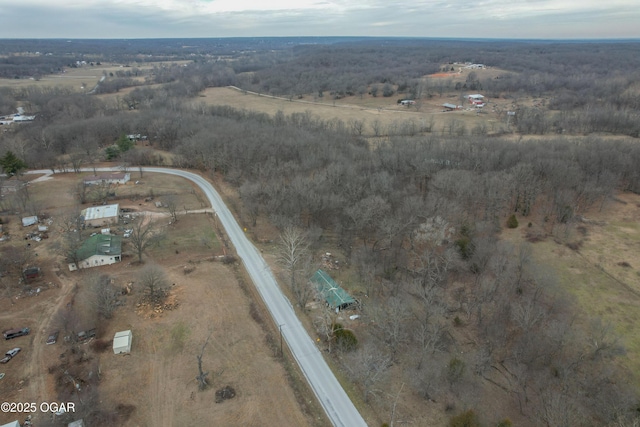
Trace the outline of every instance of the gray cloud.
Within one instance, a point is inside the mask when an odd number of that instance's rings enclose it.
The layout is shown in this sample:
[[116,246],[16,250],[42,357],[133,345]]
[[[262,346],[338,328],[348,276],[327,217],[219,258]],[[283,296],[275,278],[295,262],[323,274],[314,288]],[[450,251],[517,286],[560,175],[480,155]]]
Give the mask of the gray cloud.
[[[87,0],[76,5],[58,5],[32,0],[24,0],[0,9],[0,38],[126,38],[171,37],[290,36],[329,36],[333,35],[376,36],[457,37],[516,38],[640,38],[640,10],[634,1],[613,0],[606,3],[583,0],[515,0],[508,3],[502,0],[480,0],[472,2],[464,0],[421,0],[392,2],[375,0],[348,1],[344,0],[305,2],[308,7],[296,9],[278,9],[277,5],[268,11],[253,9],[219,12],[209,11],[216,2],[160,0],[155,7],[149,0],[132,0],[127,2],[120,0]],[[238,1],[240,10],[246,1]],[[227,2],[225,7],[232,7],[233,3]]]

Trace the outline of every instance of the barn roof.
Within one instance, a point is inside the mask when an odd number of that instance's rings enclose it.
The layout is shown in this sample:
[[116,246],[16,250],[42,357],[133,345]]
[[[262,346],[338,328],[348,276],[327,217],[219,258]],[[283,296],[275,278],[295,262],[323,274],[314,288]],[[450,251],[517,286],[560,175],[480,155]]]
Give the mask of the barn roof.
[[356,300],[352,297],[333,280],[327,273],[320,269],[312,276],[311,280],[320,294],[324,297],[327,303],[333,308],[343,308],[349,305],[356,303]]
[[106,205],[94,207],[90,207],[85,209],[81,211],[81,215],[84,219],[86,221],[98,219],[117,217],[119,210],[119,204],[113,204],[111,205]]
[[88,238],[77,252],[78,258],[80,260],[84,260],[96,255],[110,255],[114,256],[121,255],[121,236],[97,234]]

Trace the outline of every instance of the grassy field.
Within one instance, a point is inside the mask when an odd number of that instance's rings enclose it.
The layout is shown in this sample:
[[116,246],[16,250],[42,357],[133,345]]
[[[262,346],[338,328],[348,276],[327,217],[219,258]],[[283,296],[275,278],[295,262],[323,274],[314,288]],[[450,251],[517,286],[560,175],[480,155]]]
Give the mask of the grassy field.
[[[375,134],[373,127],[375,122],[379,122],[383,130],[393,126],[400,126],[403,122],[412,121],[418,127],[430,127],[433,134],[454,134],[464,125],[466,135],[473,129],[483,127],[487,133],[497,132],[507,127],[504,116],[498,113],[516,108],[513,100],[488,98],[488,105],[482,110],[473,109],[463,97],[469,91],[441,91],[437,88],[446,82],[452,87],[457,83],[464,84],[470,72],[474,71],[480,79],[492,79],[508,72],[497,69],[469,70],[458,64],[453,64],[454,72],[442,73],[432,76],[423,76],[424,95],[415,106],[402,106],[396,102],[406,96],[398,93],[391,97],[375,96],[369,94],[349,96],[334,100],[328,93],[321,97],[316,94],[306,94],[301,98],[295,97],[289,98],[244,91],[231,87],[206,89],[200,96],[199,100],[209,105],[227,105],[240,109],[262,112],[271,115],[281,110],[286,116],[295,113],[308,113],[325,121],[340,119],[347,124],[354,121],[364,121],[363,135],[370,136]],[[533,105],[537,100],[521,97],[517,102],[521,105]],[[455,111],[445,111],[443,103],[459,105],[463,108]]]
[[[104,76],[110,76],[111,73],[115,74],[120,71],[126,72],[136,68],[142,71],[141,75],[132,78],[143,84],[146,72],[152,69],[156,65],[162,65],[163,63],[144,62],[144,63],[117,64],[115,63],[101,63],[101,65],[87,65],[77,68],[66,68],[62,73],[50,75],[45,75],[38,79],[0,79],[0,87],[20,88],[27,87],[42,87],[59,86],[72,89],[83,93],[92,89],[100,80]],[[187,63],[191,61],[175,61],[176,64]]]
[[[408,121],[413,121],[417,127],[431,127],[434,134],[447,134],[453,121],[456,129],[464,125],[468,131],[477,126],[485,126],[489,133],[496,131],[503,125],[500,118],[488,105],[482,113],[464,106],[464,109],[450,112],[443,111],[442,103],[450,103],[461,104],[458,95],[446,95],[441,98],[437,97],[424,101],[418,112],[415,107],[402,106],[397,104],[398,97],[374,97],[367,95],[362,98],[358,96],[347,97],[333,101],[322,98],[314,100],[311,96],[300,99],[289,99],[267,95],[243,92],[232,88],[207,88],[199,99],[209,105],[228,105],[236,108],[260,112],[272,115],[281,110],[286,116],[295,113],[307,113],[324,120],[341,120],[347,124],[354,121],[364,121],[363,136],[374,136],[373,124],[378,121],[383,129],[387,129],[391,126],[399,126]],[[495,102],[504,104],[504,100]]]
[[[569,232],[569,240],[580,243],[579,250],[573,250],[564,245],[555,242],[552,237],[532,245],[534,257],[538,265],[551,268],[557,276],[559,287],[573,297],[580,310],[591,317],[600,318],[604,324],[610,324],[627,351],[621,360],[628,370],[635,384],[640,388],[640,336],[635,329],[640,321],[640,264],[637,255],[640,244],[640,195],[624,193],[609,201],[601,211],[598,206],[585,215],[585,221],[573,225]],[[521,229],[504,231],[503,237],[516,243],[525,240],[526,227]]]

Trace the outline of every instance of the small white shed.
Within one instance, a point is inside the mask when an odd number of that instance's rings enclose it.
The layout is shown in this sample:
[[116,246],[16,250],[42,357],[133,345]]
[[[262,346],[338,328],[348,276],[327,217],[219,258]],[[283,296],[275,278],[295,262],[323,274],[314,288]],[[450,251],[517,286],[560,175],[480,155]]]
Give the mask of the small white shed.
[[22,218],[22,223],[24,227],[30,226],[38,223],[38,217],[36,216],[28,216],[30,217],[26,217]]
[[83,421],[83,419],[79,419],[81,420],[72,421],[74,422],[69,423],[67,427],[85,427],[85,425]]
[[1,425],[0,427],[21,427],[19,421],[15,421],[5,424]]
[[130,353],[131,349],[132,337],[132,333],[130,329],[126,331],[121,331],[116,333],[114,337],[113,344],[113,348],[114,354],[126,354]]

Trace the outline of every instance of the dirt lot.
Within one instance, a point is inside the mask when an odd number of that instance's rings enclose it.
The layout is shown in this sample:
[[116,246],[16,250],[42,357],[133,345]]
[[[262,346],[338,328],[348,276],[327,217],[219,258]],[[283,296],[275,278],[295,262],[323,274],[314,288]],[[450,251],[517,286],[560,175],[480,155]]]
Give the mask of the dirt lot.
[[[19,345],[23,351],[6,365],[0,365],[5,377],[0,380],[0,393],[4,401],[29,402],[74,401],[83,413],[102,409],[103,425],[148,426],[199,425],[321,425],[324,421],[312,402],[305,402],[305,384],[281,362],[269,333],[269,320],[252,301],[252,288],[243,283],[241,271],[235,265],[222,263],[215,257],[222,253],[220,241],[212,231],[213,219],[206,213],[181,214],[178,223],[167,226],[162,213],[148,197],[150,190],[154,195],[179,191],[187,210],[200,208],[202,203],[189,184],[174,177],[144,175],[142,184],[127,186],[116,191],[121,206],[141,211],[156,212],[158,219],[166,228],[166,238],[145,257],[146,264],[155,263],[162,267],[170,284],[169,306],[158,311],[148,307],[138,307],[143,292],[136,284],[138,271],[143,268],[135,263],[129,247],[125,244],[123,262],[100,268],[99,274],[108,274],[117,288],[133,282],[131,294],[120,296],[121,305],[111,320],[89,324],[91,307],[88,303],[86,284],[95,271],[69,272],[60,253],[59,244],[61,233],[55,221],[65,210],[77,208],[70,188],[81,178],[75,174],[58,175],[52,180],[30,185],[31,197],[52,215],[49,238],[38,242],[28,241],[45,276],[30,285],[41,292],[26,296],[16,277],[2,277],[3,293],[0,302],[0,326],[4,329],[27,326],[32,329],[31,335],[4,342],[2,351]],[[63,341],[63,332],[55,345],[44,345],[45,340],[64,310],[75,310],[86,328],[97,327],[97,341],[75,345]],[[131,355],[114,355],[109,342],[117,330],[133,330]],[[25,244],[19,216],[4,216],[11,239],[0,244],[17,247]],[[195,378],[198,372],[196,355],[200,353],[210,333],[210,338],[203,352],[203,370],[209,371],[210,389],[200,392]],[[237,394],[231,399],[216,404],[216,390],[230,385]],[[65,361],[81,391],[74,391],[71,381],[60,368]],[[33,425],[43,425],[52,415],[35,412]],[[24,414],[0,414],[0,423],[25,418]],[[65,425],[73,416],[59,419],[54,425]],[[97,342],[107,342],[103,352]],[[125,197],[125,189],[136,196]]]

